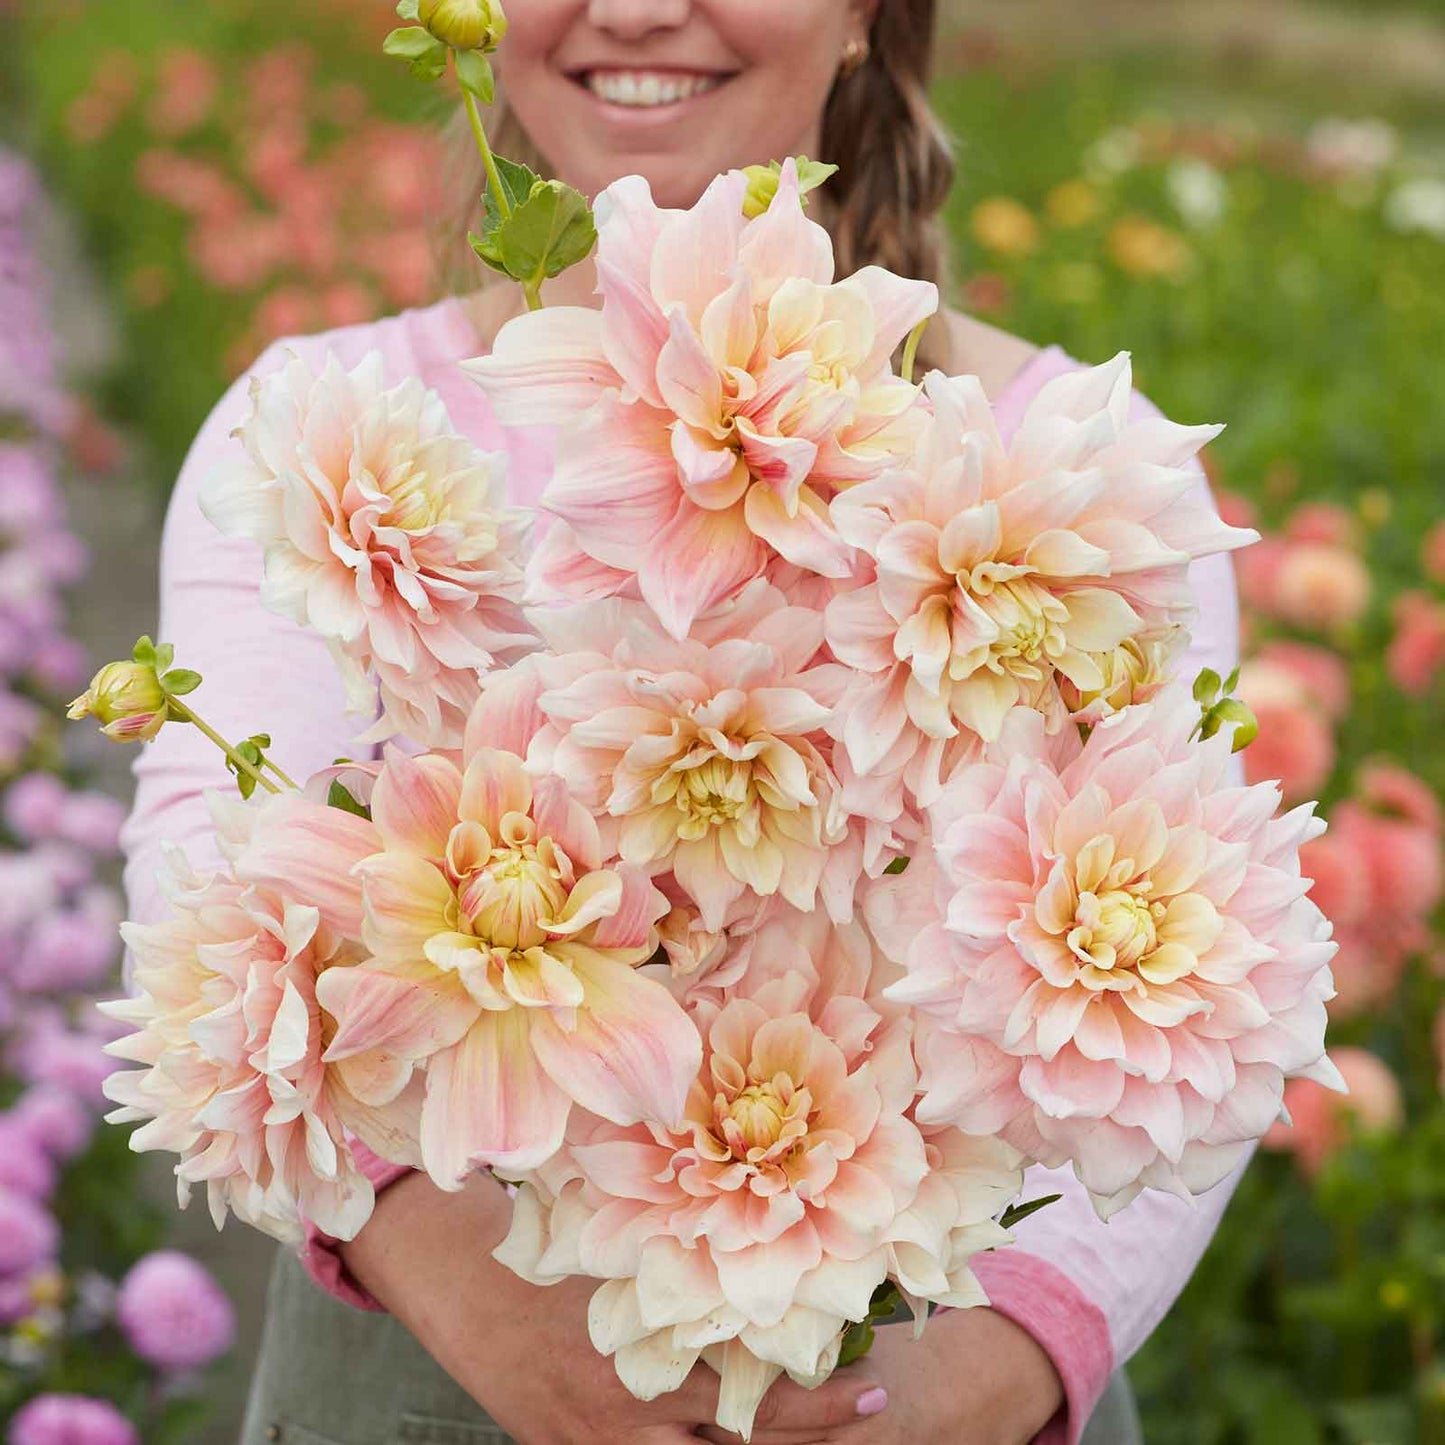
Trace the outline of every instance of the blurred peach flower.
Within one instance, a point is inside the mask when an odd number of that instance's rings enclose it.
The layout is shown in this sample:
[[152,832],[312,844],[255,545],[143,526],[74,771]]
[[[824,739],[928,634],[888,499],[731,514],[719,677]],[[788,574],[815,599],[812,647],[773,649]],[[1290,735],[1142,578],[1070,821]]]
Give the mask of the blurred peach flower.
[[1121,269],[1133,276],[1175,279],[1187,272],[1193,263],[1194,255],[1190,246],[1179,234],[1142,215],[1130,215],[1121,218],[1110,230],[1107,246],[1110,256]]
[[1435,582],[1445,584],[1445,521],[1440,521],[1430,528],[1421,545],[1421,564],[1426,576]]
[[1351,512],[1336,504],[1324,502],[1310,502],[1296,507],[1285,522],[1283,530],[1285,537],[1295,542],[1312,542],[1339,547],[1357,547],[1359,540],[1359,528],[1357,520]]
[[164,54],[159,61],[157,90],[147,108],[146,117],[153,134],[164,139],[173,139],[194,130],[206,121],[213,111],[220,85],[217,69],[210,57],[189,47],[177,47]]
[[1392,680],[1401,691],[1412,697],[1421,697],[1429,692],[1445,667],[1445,604],[1420,591],[1406,591],[1396,599],[1392,609],[1394,632],[1385,655],[1386,668]]
[[1285,1087],[1284,1103],[1293,1124],[1278,1122],[1261,1141],[1266,1148],[1294,1153],[1304,1174],[1313,1176],[1353,1136],[1376,1136],[1397,1133],[1405,1118],[1399,1082],[1388,1066],[1374,1054],[1362,1048],[1341,1047],[1331,1054],[1349,1092],[1343,1094],[1331,1091],[1308,1079],[1291,1080]]
[[[1342,702],[1337,693],[1345,681],[1326,668],[1315,668],[1323,676],[1312,679],[1296,664],[1290,652],[1274,645],[1242,664],[1237,694],[1252,708],[1259,723],[1259,735],[1242,756],[1249,782],[1278,781],[1286,798],[1294,803],[1315,796],[1333,772],[1336,756],[1333,722],[1338,712],[1329,704]],[[1316,689],[1322,687],[1326,695],[1322,698]]]
[[1372,581],[1368,568],[1357,552],[1341,545],[1317,542],[1286,542],[1273,578],[1271,610],[1276,617],[1302,629],[1330,633],[1347,628],[1362,617],[1371,601]]

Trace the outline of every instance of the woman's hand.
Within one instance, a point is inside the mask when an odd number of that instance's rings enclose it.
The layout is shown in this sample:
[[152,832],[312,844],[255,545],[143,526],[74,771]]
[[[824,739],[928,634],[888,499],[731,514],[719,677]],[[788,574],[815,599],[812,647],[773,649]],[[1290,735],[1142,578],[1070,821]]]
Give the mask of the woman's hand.
[[[637,1401],[618,1380],[612,1361],[598,1354],[587,1335],[587,1306],[597,1282],[578,1278],[543,1289],[526,1283],[492,1258],[492,1250],[507,1233],[512,1202],[491,1178],[477,1175],[459,1193],[444,1193],[420,1173],[398,1182],[381,1194],[375,1214],[357,1239],[344,1247],[345,1263],[360,1283],[416,1336],[429,1353],[521,1445],[674,1445],[695,1440],[697,1429],[715,1420],[719,1379],[711,1369],[699,1364],[680,1390],[649,1403]],[[858,1397],[877,1403],[875,1372],[865,1363],[812,1393],[790,1386],[780,1401],[765,1401],[764,1419],[794,1439],[824,1439],[858,1418]]]
[[[908,1324],[880,1327],[867,1358],[831,1377],[829,1389],[863,1371],[887,1393],[887,1406],[877,1414],[821,1431],[782,1422],[772,1413],[786,1400],[791,1415],[795,1397],[809,1393],[785,1380],[773,1388],[760,1410],[751,1445],[992,1445],[1025,1445],[1050,1421],[1063,1401],[1062,1383],[1046,1352],[1021,1327],[989,1308],[942,1312],[930,1321],[922,1337],[916,1340]],[[717,1445],[737,1445],[738,1437],[706,1426],[698,1434]]]

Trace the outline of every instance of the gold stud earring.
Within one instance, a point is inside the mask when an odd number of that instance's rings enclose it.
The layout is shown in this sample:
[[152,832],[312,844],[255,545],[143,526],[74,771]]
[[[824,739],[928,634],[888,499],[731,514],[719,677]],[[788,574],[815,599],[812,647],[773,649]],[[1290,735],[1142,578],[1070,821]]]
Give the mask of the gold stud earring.
[[845,44],[840,59],[839,72],[840,78],[847,78],[855,74],[868,61],[871,51],[867,39],[854,37]]

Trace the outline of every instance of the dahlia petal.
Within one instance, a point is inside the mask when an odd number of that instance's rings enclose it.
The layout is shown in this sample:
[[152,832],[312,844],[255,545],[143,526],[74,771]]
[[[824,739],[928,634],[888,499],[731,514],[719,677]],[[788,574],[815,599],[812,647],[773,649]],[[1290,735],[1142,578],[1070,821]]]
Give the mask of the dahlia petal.
[[524,1009],[483,1013],[458,1044],[431,1057],[421,1118],[421,1149],[428,1173],[440,1189],[455,1190],[472,1168],[482,1163],[501,1170],[527,1170],[541,1167],[560,1148],[572,1100],[545,1073],[532,1046],[532,1013]]
[[462,363],[462,369],[480,385],[499,421],[508,427],[559,423],[588,408],[620,380],[604,351],[602,317],[590,308],[551,306],[508,321],[498,331],[489,354]]
[[570,966],[584,989],[584,1002],[578,1007],[574,1027],[566,1029],[552,1016],[537,1019],[533,1039],[536,1056],[558,1087],[593,1111],[619,1124],[651,1119],[671,1124],[681,1116],[690,1084],[701,1062],[701,1040],[689,1019],[665,988],[604,954],[577,944],[561,943],[550,950]]
[[371,800],[372,816],[385,848],[431,858],[440,858],[445,852],[448,838],[456,820],[463,776],[451,761],[435,754],[413,759],[394,747],[387,750],[385,764],[377,779]]

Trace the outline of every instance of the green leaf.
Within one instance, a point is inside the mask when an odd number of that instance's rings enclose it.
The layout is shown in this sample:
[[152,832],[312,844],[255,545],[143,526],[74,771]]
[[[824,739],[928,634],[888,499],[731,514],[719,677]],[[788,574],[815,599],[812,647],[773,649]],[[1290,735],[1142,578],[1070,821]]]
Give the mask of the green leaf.
[[844,1334],[840,1349],[837,1363],[839,1368],[849,1365],[866,1356],[875,1341],[875,1331],[873,1325],[867,1320],[850,1325]]
[[407,60],[413,76],[424,81],[435,81],[444,74],[447,62],[448,48],[420,25],[393,30],[383,41],[383,53]]
[[478,50],[456,51],[456,66],[458,79],[464,89],[474,95],[483,105],[490,105],[494,99],[495,83],[492,67],[485,54]]
[[1212,669],[1206,667],[1198,674],[1193,685],[1193,697],[1200,704],[1206,706],[1212,704],[1219,695],[1221,683],[1220,675]]
[[420,21],[420,0],[398,0],[395,10],[396,15],[402,19],[414,22]]
[[578,191],[556,180],[535,182],[527,199],[497,228],[496,245],[505,272],[517,280],[535,284],[547,277],[553,277],[588,256],[596,242],[596,227],[586,198]]
[[1232,743],[1232,752],[1240,752],[1258,737],[1259,725],[1256,716],[1244,701],[1227,696],[1215,705],[1211,712],[1218,719],[1215,730],[1225,721],[1235,724]]
[[[483,195],[483,230],[481,235],[469,234],[469,241],[479,258],[492,269],[507,275],[497,235],[505,221],[490,185]],[[496,155],[495,162],[501,186],[510,208],[514,212],[524,204],[541,178],[527,166]]]
[[333,780],[328,791],[327,802],[329,806],[350,814],[370,820],[371,810],[353,796],[347,788],[338,780]]
[[154,643],[149,636],[142,636],[135,644],[132,654],[132,659],[138,663],[144,664],[154,664],[156,655]]
[[1056,1193],[1018,1205],[1013,1205],[1004,1211],[999,1222],[1002,1228],[1009,1229],[1024,1219],[1062,1198],[1062,1194]]
[[883,871],[885,876],[898,876],[904,873],[912,860],[906,855],[901,855],[889,862]]
[[166,692],[176,696],[183,696],[196,690],[201,685],[202,679],[200,673],[187,669],[174,669],[161,676],[161,685]]

